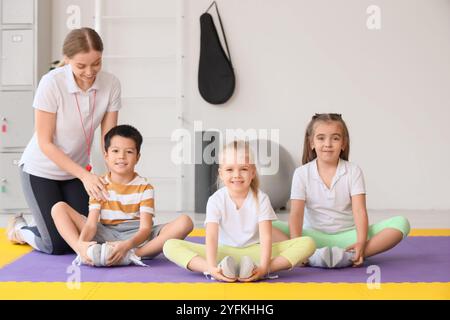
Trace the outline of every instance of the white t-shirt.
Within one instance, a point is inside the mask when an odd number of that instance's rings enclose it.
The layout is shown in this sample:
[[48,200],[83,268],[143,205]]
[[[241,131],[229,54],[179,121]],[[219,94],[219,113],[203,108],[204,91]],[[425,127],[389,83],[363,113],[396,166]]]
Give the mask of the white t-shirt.
[[363,172],[356,164],[340,159],[338,165],[335,175],[332,181],[330,189],[325,185],[318,172],[317,161],[314,160],[296,169],[293,176],[291,195],[291,199],[305,200],[305,211],[304,228],[310,228],[331,234],[349,230],[355,227],[352,211],[352,206],[351,197],[355,195],[366,193]]
[[226,187],[222,187],[209,197],[207,204],[205,225],[210,222],[214,222],[219,224],[219,237],[218,241],[220,245],[225,245],[235,247],[245,247],[254,244],[259,243],[259,222],[269,220],[276,220],[277,217],[272,207],[268,196],[259,189],[258,196],[258,204],[251,189],[240,209],[237,209],[235,204],[231,198]]
[[[95,110],[93,120],[94,131],[100,124],[106,112],[118,111],[121,107],[121,88],[119,80],[111,74],[101,71],[96,75],[96,79],[91,88],[84,92],[76,85],[71,66],[67,65],[54,69],[43,76],[36,91],[33,104],[33,108],[52,113],[56,113],[56,126],[53,140],[54,144],[75,162],[84,168],[89,162],[86,142],[75,97],[76,93],[86,133],[89,137],[91,129],[91,119],[94,100],[94,91],[96,91],[95,104]],[[23,170],[32,175],[55,180],[65,180],[74,179],[72,175],[61,169],[42,152],[38,144],[36,132],[23,153],[19,165],[23,165]]]

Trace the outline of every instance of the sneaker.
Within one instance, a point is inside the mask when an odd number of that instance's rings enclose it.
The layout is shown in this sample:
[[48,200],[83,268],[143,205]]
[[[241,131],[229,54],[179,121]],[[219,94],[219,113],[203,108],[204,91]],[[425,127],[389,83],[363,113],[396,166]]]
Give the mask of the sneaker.
[[[94,266],[99,267],[107,267],[107,262],[113,250],[113,246],[104,242],[103,244],[95,244],[88,247],[87,252],[88,257],[92,260]],[[147,267],[149,266],[142,262],[140,257],[136,256],[134,249],[130,249],[127,253],[125,257],[120,261],[113,266],[123,266],[133,264]],[[72,264],[78,266],[82,264],[81,256],[78,255],[73,261]]]
[[102,266],[101,263],[101,253],[102,245],[100,244],[94,244],[90,246],[89,246],[86,253],[88,257],[92,260],[94,266]]
[[8,222],[7,228],[6,231],[7,237],[12,243],[17,244],[24,244],[26,243],[22,238],[19,231],[22,227],[28,226],[27,222],[26,221],[23,217],[22,213],[18,214],[17,214],[11,218]]
[[333,268],[342,268],[351,266],[353,263],[352,259],[354,258],[354,252],[349,252],[342,248],[336,247],[332,247],[331,252],[332,259],[331,266]]
[[[94,266],[100,267],[101,266],[101,251],[102,245],[100,244],[94,244],[90,246],[89,246],[86,253],[88,257],[92,260]],[[75,259],[72,261],[72,265],[80,266],[83,262],[80,255],[77,255]]]
[[308,258],[308,263],[309,265],[314,267],[329,268],[331,267],[331,252],[330,247],[325,247],[317,249],[316,250],[312,256]]
[[240,261],[239,274],[239,278],[242,279],[246,279],[252,276],[253,272],[253,271],[256,266],[251,257],[247,256],[243,256]]
[[[138,257],[135,253],[135,249],[130,249],[122,260],[121,260],[113,265],[116,266],[124,266],[132,264],[143,266],[147,267],[147,265],[142,262],[140,257]],[[107,262],[109,259],[113,250],[113,246],[112,245],[107,243],[103,243],[101,246],[100,261],[101,266],[107,266]]]
[[218,268],[222,269],[222,274],[226,277],[232,279],[236,279],[237,277],[237,268],[235,260],[231,256],[227,256],[222,259],[222,261],[218,264]]

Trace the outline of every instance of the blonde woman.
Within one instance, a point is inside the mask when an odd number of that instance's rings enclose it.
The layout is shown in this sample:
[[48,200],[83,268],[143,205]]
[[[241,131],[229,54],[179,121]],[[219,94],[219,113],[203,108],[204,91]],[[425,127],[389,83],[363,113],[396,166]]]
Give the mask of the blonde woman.
[[61,201],[65,202],[83,215],[87,215],[89,195],[101,201],[106,199],[105,182],[102,178],[91,172],[90,158],[93,134],[97,127],[101,126],[102,136],[117,124],[118,112],[121,107],[121,87],[117,77],[101,70],[103,46],[101,38],[92,28],[74,29],[66,36],[63,47],[63,58],[62,65],[43,76],[36,91],[33,104],[35,115],[35,133],[26,148],[20,161],[20,176],[25,197],[36,224],[34,227],[29,227],[20,215],[13,218],[8,225],[7,235],[11,242],[20,244],[27,243],[37,250],[50,254],[63,254],[71,249],[60,236],[52,220],[51,210],[54,205]]

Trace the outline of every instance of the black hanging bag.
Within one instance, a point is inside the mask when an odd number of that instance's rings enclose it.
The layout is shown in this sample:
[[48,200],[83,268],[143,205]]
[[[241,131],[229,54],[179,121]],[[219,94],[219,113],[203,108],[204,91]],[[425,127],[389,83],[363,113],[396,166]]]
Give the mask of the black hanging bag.
[[[198,84],[200,94],[206,101],[212,104],[222,104],[229,100],[233,94],[235,87],[235,76],[233,68],[226,38],[219,13],[215,0],[200,17],[201,36],[200,57],[199,63]],[[228,56],[226,55],[221,43],[212,17],[208,12],[213,5],[215,5],[225,44]]]

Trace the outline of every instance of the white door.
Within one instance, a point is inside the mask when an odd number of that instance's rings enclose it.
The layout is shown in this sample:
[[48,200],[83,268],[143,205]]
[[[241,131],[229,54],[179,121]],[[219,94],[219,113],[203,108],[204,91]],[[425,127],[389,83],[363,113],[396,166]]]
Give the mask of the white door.
[[1,3],[2,20],[1,23],[4,24],[34,24],[34,0],[2,0]]
[[173,130],[181,127],[181,95],[179,87],[180,74],[181,46],[179,24],[180,0],[96,0],[96,28],[102,37],[104,44],[103,64],[105,69],[119,78],[122,86],[122,108],[119,114],[119,124],[129,124],[134,126],[140,131],[144,138],[141,154],[141,159],[136,169],[140,175],[148,177],[155,190],[155,207],[157,211],[181,211],[182,187],[182,169],[171,161],[170,157],[173,144],[170,139]]
[[34,42],[33,30],[29,29],[30,30],[2,30],[1,33],[2,40],[1,55],[1,85],[5,86],[14,85],[33,85],[34,63]]
[[28,207],[24,197],[21,184],[18,178],[19,174],[19,170],[18,163],[21,157],[21,153],[0,153],[0,210],[5,210],[24,209]]
[[33,133],[34,126],[33,121],[33,111],[32,109],[33,91],[0,91],[0,123],[1,127],[0,132],[0,149],[11,148],[24,148],[28,142]]

